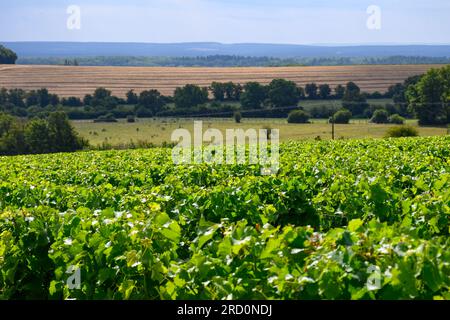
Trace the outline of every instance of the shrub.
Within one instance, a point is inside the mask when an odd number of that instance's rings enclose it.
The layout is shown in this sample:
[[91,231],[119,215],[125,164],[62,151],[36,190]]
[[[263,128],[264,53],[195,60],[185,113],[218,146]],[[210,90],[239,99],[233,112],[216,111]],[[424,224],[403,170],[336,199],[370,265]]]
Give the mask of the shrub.
[[302,110],[295,110],[290,113],[287,120],[289,124],[290,123],[309,123],[309,118],[310,118],[309,114]]
[[405,118],[404,118],[397,114],[393,114],[395,115],[390,116],[388,120],[389,120],[389,123],[403,125],[405,121]]
[[417,129],[411,126],[402,126],[398,127],[394,127],[389,129],[386,135],[386,137],[394,137],[392,138],[401,137],[415,137],[419,135]]
[[332,119],[333,122],[339,124],[348,124],[352,116],[352,114],[349,110],[345,109],[342,109],[335,113]]
[[371,121],[372,123],[383,124],[388,123],[389,121],[388,117],[389,117],[388,113],[386,110],[380,109],[378,110],[376,110],[373,114],[373,118],[372,116]]

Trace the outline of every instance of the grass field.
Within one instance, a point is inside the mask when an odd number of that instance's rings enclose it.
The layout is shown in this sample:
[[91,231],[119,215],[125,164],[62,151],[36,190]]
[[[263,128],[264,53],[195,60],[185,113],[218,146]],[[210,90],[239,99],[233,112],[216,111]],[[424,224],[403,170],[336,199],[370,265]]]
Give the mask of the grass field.
[[[127,144],[131,142],[145,141],[158,145],[171,142],[171,135],[174,130],[180,128],[184,128],[189,130],[193,135],[193,129],[194,121],[200,119],[140,119],[135,123],[128,123],[124,120],[121,120],[117,123],[94,123],[91,121],[74,121],[73,124],[82,137],[87,138],[90,142],[94,146],[106,143],[114,145]],[[203,132],[210,128],[215,128],[225,132],[226,129],[254,129],[271,128],[280,130],[280,141],[311,139],[319,136],[323,139],[331,139],[331,125],[325,120],[312,120],[312,124],[288,124],[285,119],[243,119],[241,124],[237,124],[231,119],[203,119]],[[354,120],[348,125],[336,125],[335,130],[336,134],[336,138],[380,138],[384,136],[389,128],[394,125],[385,125],[371,124],[366,120]],[[417,121],[410,120],[408,124],[416,126],[421,136],[426,136],[445,135],[448,129],[436,127],[417,127]]]
[[307,67],[263,67],[241,68],[191,68],[149,67],[95,67],[8,65],[1,65],[0,70],[0,87],[13,88],[21,88],[26,90],[48,88],[50,92],[65,96],[76,96],[80,97],[92,92],[99,87],[105,87],[111,90],[116,96],[124,96],[128,90],[133,89],[138,92],[149,89],[157,89],[165,95],[172,95],[175,88],[190,83],[208,87],[214,81],[232,81],[238,83],[245,83],[251,81],[256,81],[266,84],[275,78],[283,78],[294,81],[299,85],[303,86],[307,83],[315,82],[319,84],[327,83],[333,86],[353,81],[359,85],[362,90],[369,92],[378,91],[383,92],[387,90],[390,85],[404,81],[407,77],[424,73],[431,68],[441,65],[398,65]]

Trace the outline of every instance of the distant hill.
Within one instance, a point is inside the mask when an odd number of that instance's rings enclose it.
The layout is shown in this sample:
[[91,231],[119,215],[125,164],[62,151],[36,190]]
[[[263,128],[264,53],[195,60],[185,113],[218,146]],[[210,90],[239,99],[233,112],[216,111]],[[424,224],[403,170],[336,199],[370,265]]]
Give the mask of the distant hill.
[[65,42],[0,42],[4,45],[16,52],[20,58],[33,57],[76,57],[121,56],[164,57],[199,57],[215,55],[226,55],[283,58],[316,58],[347,57],[351,58],[366,57],[415,56],[420,57],[450,57],[450,45],[373,45],[351,46],[317,46],[273,44],[232,44],[210,43],[171,43],[167,44],[145,43],[95,43]]

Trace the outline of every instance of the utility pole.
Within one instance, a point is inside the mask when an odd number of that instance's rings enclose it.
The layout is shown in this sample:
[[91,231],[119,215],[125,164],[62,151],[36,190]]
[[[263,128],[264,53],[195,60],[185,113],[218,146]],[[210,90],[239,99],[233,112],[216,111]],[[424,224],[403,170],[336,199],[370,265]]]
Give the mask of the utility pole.
[[331,123],[332,127],[332,140],[336,139],[335,138],[335,125],[334,116],[333,116],[329,118],[329,123]]
[[332,116],[331,116],[329,121],[331,122],[332,126],[332,140],[335,140],[335,121],[334,116],[336,112],[336,109],[335,102],[333,99],[333,112]]
[[332,127],[332,140],[336,139],[335,138],[335,125],[334,116],[333,116],[329,118],[329,122],[331,123]]

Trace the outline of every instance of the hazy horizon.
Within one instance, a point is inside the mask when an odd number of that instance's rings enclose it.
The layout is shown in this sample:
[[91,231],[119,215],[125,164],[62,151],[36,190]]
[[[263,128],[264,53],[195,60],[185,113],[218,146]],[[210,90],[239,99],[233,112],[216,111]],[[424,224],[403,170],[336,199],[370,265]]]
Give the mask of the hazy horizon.
[[374,46],[450,46],[450,41],[446,43],[427,43],[421,42],[399,43],[395,42],[389,43],[317,43],[281,43],[259,42],[229,42],[207,41],[191,41],[169,42],[157,42],[135,41],[62,41],[56,40],[52,41],[42,40],[22,40],[12,41],[0,39],[0,43],[65,43],[79,43],[120,44],[159,44],[163,45],[178,44],[209,44],[232,45],[263,45],[296,46],[305,46],[318,47],[322,46],[327,47],[339,47]]
[[[417,0],[343,0],[338,2],[329,0],[171,0],[108,0],[43,0],[38,2],[30,0],[18,0],[13,2],[3,3],[0,15],[0,38],[4,42],[62,42],[173,43],[272,44],[317,45],[342,46],[369,45],[445,45],[450,43],[450,20],[448,16],[450,9],[450,2],[445,0],[435,0],[426,2]],[[69,28],[67,22],[76,12],[69,6],[76,6],[79,10],[79,28]],[[379,12],[373,11],[373,6],[379,9]],[[368,28],[368,23],[372,23],[372,28]]]

